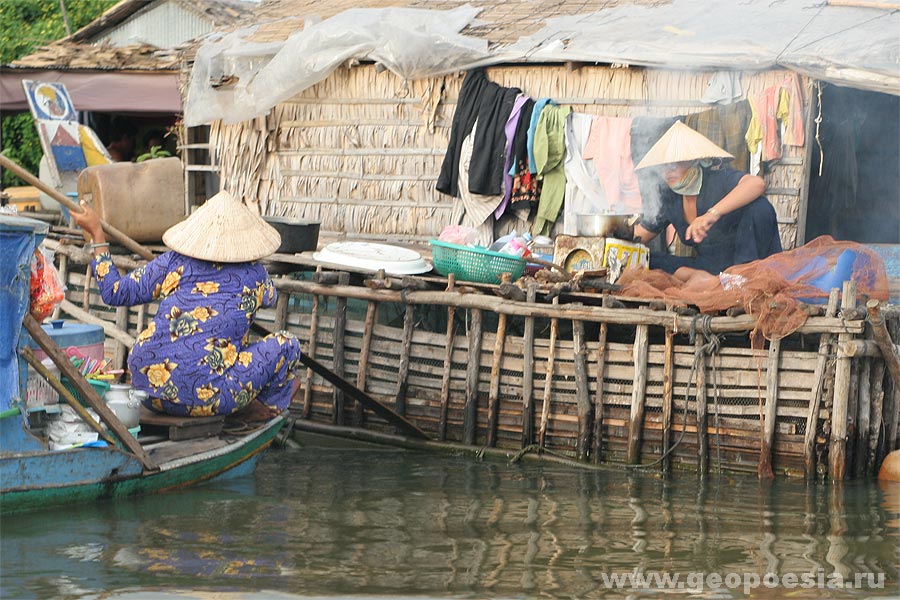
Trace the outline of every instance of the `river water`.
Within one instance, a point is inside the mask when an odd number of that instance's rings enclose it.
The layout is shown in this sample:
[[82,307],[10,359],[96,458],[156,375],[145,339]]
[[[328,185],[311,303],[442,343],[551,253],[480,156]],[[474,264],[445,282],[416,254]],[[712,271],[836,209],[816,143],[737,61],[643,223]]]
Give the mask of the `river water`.
[[660,597],[738,598],[742,597],[895,598],[900,594],[900,486],[880,487],[876,481],[852,482],[839,486],[782,480],[766,486],[749,476],[712,475],[702,484],[692,472],[665,478],[652,474],[577,471],[565,466],[492,462],[379,447],[334,447],[312,438],[300,449],[268,451],[253,474],[163,494],[4,517],[0,526],[0,582],[3,598],[61,598],[266,600],[305,597],[534,598]]

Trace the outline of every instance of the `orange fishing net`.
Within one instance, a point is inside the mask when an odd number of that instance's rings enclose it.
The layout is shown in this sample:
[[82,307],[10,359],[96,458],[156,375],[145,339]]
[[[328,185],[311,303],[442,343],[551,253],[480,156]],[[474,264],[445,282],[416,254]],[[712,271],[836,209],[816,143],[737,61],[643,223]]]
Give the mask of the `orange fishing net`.
[[802,326],[809,315],[800,304],[821,304],[826,302],[831,288],[841,288],[844,280],[856,281],[859,296],[887,300],[889,289],[884,263],[879,254],[863,245],[847,241],[836,241],[829,236],[820,236],[800,248],[776,254],[764,259],[728,268],[721,274],[685,283],[661,270],[629,269],[617,281],[621,288],[617,295],[661,300],[674,305],[695,305],[702,313],[711,313],[741,306],[747,314],[758,315],[754,338],[760,335],[770,340],[783,338]]

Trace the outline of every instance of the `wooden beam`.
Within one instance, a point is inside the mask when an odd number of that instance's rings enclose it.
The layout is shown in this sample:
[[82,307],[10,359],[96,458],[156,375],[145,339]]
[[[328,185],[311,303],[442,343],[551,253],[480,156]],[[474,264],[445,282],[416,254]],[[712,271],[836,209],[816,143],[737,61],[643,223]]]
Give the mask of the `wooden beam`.
[[482,340],[482,311],[478,309],[470,310],[471,322],[467,337],[468,347],[468,364],[466,374],[466,397],[464,407],[463,442],[467,444],[474,444],[476,439],[478,406],[478,390]]
[[766,370],[766,395],[762,427],[762,434],[758,472],[758,478],[763,479],[774,479],[774,474],[772,465],[779,394],[778,381],[781,355],[780,350],[780,339],[770,340]]
[[[838,356],[835,375],[831,430],[829,445],[829,476],[832,481],[842,481],[846,474],[846,448],[848,425],[849,394],[851,385],[851,359],[846,357]],[[843,286],[841,308],[846,309],[855,308],[857,291],[854,281],[846,281]],[[839,343],[852,340],[852,334],[845,333],[838,336]]]
[[[807,415],[804,439],[804,467],[806,479],[814,479],[816,475],[815,441],[820,409],[823,400],[825,389],[825,378],[829,356],[834,338],[833,334],[821,334],[814,374],[814,388]],[[840,292],[837,288],[831,290],[826,310],[826,316],[831,317],[836,313],[839,300]]]
[[642,430],[645,405],[645,397],[647,382],[647,366],[649,350],[648,325],[639,325],[636,329],[633,351],[634,374],[628,432],[627,459],[628,464],[638,464],[640,460],[640,448],[642,440]]
[[590,438],[592,421],[591,417],[592,407],[589,395],[587,365],[587,347],[585,341],[584,322],[579,320],[572,320],[576,395],[576,407],[578,422],[578,435],[576,441],[576,457],[580,460],[586,460],[590,450]]
[[[521,447],[524,448],[532,444],[534,440],[534,332],[535,323],[534,317],[525,317],[523,337],[523,369],[522,400],[523,411],[522,418],[522,430]],[[536,299],[538,283],[528,283],[525,302],[534,303]]]

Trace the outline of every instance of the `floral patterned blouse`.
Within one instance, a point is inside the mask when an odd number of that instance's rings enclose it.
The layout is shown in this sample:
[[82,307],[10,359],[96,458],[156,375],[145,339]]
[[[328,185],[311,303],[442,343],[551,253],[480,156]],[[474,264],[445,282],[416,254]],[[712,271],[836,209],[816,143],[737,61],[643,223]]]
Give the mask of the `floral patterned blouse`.
[[137,339],[128,360],[133,386],[149,393],[148,408],[171,414],[197,416],[228,414],[245,406],[254,398],[282,411],[289,404],[294,370],[299,363],[300,343],[289,333],[279,332],[252,344],[248,342],[250,325],[258,308],[274,306],[276,290],[264,267],[257,263],[216,263],[195,259],[170,251],[124,276],[119,275],[108,252],[97,256],[92,263],[104,303],[115,306],[130,306],[160,300],[157,313]]

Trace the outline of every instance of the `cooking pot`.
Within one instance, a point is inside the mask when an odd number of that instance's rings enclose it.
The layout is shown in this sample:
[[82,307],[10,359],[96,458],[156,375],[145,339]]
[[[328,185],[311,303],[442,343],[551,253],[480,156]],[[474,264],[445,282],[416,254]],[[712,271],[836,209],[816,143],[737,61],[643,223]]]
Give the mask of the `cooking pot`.
[[634,226],[641,215],[635,214],[577,214],[576,219],[576,231],[578,236],[599,237],[610,237],[627,240],[633,239]]
[[109,391],[104,396],[104,400],[110,409],[129,430],[139,425],[141,401],[147,397],[147,393],[133,388],[132,386],[125,384],[112,384]]
[[264,220],[278,231],[281,237],[281,244],[278,249],[277,253],[292,254],[307,251],[313,251],[317,249],[320,223],[308,220],[283,217],[265,216]]

